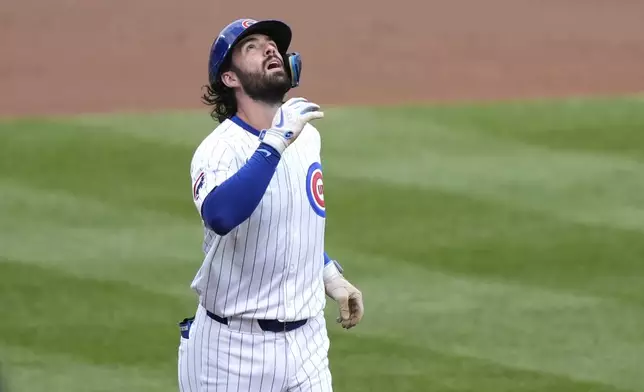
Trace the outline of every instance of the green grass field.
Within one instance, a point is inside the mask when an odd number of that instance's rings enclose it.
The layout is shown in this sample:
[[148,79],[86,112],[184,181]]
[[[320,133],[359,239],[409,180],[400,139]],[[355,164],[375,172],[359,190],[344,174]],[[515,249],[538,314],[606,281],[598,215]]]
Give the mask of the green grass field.
[[[335,304],[328,303],[332,369],[336,391],[600,392],[644,391],[644,98],[629,98],[392,108],[332,108],[317,126],[322,135],[328,225],[326,250],[342,262],[349,278],[364,291],[366,312],[362,325],[347,332],[334,323]],[[9,391],[176,391],[177,321],[192,314],[196,302],[188,286],[201,261],[201,228],[191,197],[189,162],[194,148],[214,125],[204,111],[197,113],[104,115],[0,120],[0,361]]]

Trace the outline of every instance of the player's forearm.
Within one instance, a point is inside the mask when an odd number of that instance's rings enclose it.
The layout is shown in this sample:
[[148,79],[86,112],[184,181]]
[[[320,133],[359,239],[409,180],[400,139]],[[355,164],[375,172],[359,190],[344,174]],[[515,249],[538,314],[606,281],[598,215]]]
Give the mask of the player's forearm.
[[201,208],[202,217],[205,223],[216,233],[220,235],[225,235],[244,221],[249,218],[260,202],[274,174],[281,155],[273,148],[262,143],[244,166],[239,169],[235,174],[218,186],[206,196]]

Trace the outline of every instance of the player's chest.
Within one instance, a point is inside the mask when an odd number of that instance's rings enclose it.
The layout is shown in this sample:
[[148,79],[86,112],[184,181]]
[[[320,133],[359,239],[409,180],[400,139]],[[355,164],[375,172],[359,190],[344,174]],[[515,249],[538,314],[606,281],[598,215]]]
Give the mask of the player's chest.
[[[271,180],[260,203],[260,207],[256,211],[256,215],[261,215],[262,219],[271,219],[272,215],[284,216],[288,214],[304,214],[312,217],[325,218],[323,171],[321,164],[319,141],[315,140],[311,134],[303,134],[293,144],[286,149],[282,155]],[[259,141],[254,140],[243,149],[247,160],[252,155],[259,145]],[[265,211],[272,211],[268,216]]]
[[282,157],[267,191],[267,196],[273,198],[279,195],[280,198],[288,201],[291,205],[296,204],[300,204],[302,208],[309,207],[318,215],[323,217],[325,209],[324,194],[323,172],[320,157],[319,151],[302,143],[290,146],[285,152]]

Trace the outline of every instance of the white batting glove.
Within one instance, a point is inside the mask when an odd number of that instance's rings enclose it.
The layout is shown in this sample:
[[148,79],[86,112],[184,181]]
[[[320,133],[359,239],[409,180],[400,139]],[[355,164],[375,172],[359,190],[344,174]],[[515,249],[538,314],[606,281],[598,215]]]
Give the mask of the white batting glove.
[[345,329],[349,329],[357,325],[362,319],[364,312],[364,307],[362,293],[341,275],[333,261],[324,267],[324,282],[326,294],[333,299],[338,302],[340,312],[340,316],[337,320]]
[[319,111],[320,106],[303,98],[291,98],[283,104],[278,110],[273,119],[271,128],[264,130],[260,133],[259,139],[263,142],[271,146],[281,154],[291,144],[295,141],[306,124],[315,119],[319,119],[325,116],[323,112]]

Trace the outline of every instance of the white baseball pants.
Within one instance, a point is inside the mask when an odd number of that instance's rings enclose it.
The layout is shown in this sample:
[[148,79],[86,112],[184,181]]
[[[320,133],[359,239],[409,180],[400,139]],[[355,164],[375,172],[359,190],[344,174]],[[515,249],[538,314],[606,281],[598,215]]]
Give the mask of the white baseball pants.
[[178,353],[178,374],[179,388],[181,392],[243,392],[250,391],[273,392],[332,392],[332,379],[328,364],[328,356],[329,342],[323,313],[311,319],[304,325],[294,330],[286,332],[264,332],[255,321],[249,320],[231,319],[227,325],[216,321],[209,317],[203,307],[199,305],[189,332],[189,338],[180,337]]

